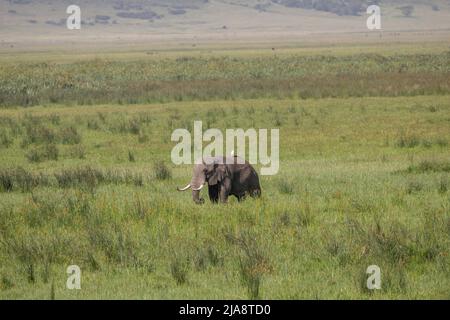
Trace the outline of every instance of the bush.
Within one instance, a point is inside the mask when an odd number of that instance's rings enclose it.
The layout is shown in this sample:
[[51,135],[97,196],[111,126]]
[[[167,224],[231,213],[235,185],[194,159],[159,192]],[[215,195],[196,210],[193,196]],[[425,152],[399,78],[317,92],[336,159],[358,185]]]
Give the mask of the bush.
[[204,271],[209,265],[214,267],[222,263],[222,260],[216,248],[210,244],[205,244],[205,246],[203,247],[197,248],[196,253],[194,256],[194,262],[195,268],[199,271]]
[[141,143],[145,143],[149,141],[149,136],[146,134],[142,132],[140,132],[138,138],[138,142]]
[[294,193],[295,186],[294,183],[285,179],[283,179],[278,182],[278,191],[279,189],[280,193],[290,195]]
[[143,186],[144,182],[144,179],[141,174],[136,174],[127,170],[123,171],[117,171],[107,170],[107,171],[89,166],[82,167],[64,169],[59,172],[55,172],[54,176],[60,188],[69,188],[74,187],[87,188],[91,191],[101,184],[106,183],[118,184],[122,183],[127,184],[133,184],[137,186]]
[[11,175],[5,170],[1,170],[0,173],[0,191],[3,192],[9,192],[13,190],[13,180],[12,175]]
[[170,264],[170,271],[172,276],[175,280],[177,284],[177,285],[181,285],[187,282],[187,280],[189,269],[189,260],[185,257],[178,254],[174,254],[172,260]]
[[438,189],[439,193],[443,194],[447,192],[449,188],[449,182],[447,178],[445,177],[441,177],[439,184],[439,185]]
[[133,152],[132,151],[128,151],[128,158],[129,162],[135,162],[136,160]]
[[6,130],[1,130],[0,133],[0,147],[9,148],[13,143],[14,139],[11,137],[10,136]]
[[56,114],[51,114],[49,118],[52,124],[55,125],[55,126],[60,124],[60,116]]
[[86,149],[82,144],[78,144],[74,146],[73,147],[70,151],[70,155],[72,158],[81,159],[85,159],[86,157]]
[[60,188],[65,188],[79,186],[86,186],[91,188],[95,188],[98,184],[102,183],[105,179],[104,173],[100,170],[88,166],[72,169],[64,169],[60,172],[54,173],[54,175]]
[[78,132],[76,128],[71,126],[72,127],[63,128],[60,132],[60,139],[63,144],[79,144],[81,141],[81,136]]
[[248,232],[243,232],[237,237],[228,232],[225,235],[225,239],[230,243],[235,245],[240,249],[239,262],[242,283],[247,287],[248,294],[250,299],[260,299],[260,287],[263,275],[272,271],[272,268],[264,254],[263,250],[259,245],[255,236]]
[[450,162],[446,161],[424,160],[425,161],[421,161],[418,165],[412,165],[408,167],[407,172],[411,173],[415,173],[436,172],[450,172]]
[[413,148],[419,145],[420,144],[420,140],[417,136],[413,135],[409,135],[401,134],[398,138],[395,145],[400,148]]
[[300,227],[307,227],[311,225],[314,219],[314,215],[312,213],[310,208],[308,204],[307,203],[303,205],[303,208],[298,212],[297,213],[297,222]]
[[140,123],[138,119],[132,119],[129,123],[129,132],[132,134],[136,135],[140,134]]
[[160,161],[154,164],[154,173],[157,180],[167,180],[171,179],[172,175],[170,169],[166,166],[164,162]]
[[406,187],[406,193],[409,194],[417,193],[423,190],[424,186],[423,183],[422,183],[418,181],[412,181],[408,183]]
[[47,185],[49,184],[48,180],[46,176],[42,174],[33,174],[26,170],[21,167],[5,169],[0,170],[0,192],[11,192],[15,190],[19,190],[23,192],[28,192],[30,191],[39,185]]
[[8,290],[14,287],[14,283],[12,279],[6,275],[2,275],[1,277],[0,284],[0,291],[3,290]]
[[403,16],[407,17],[411,17],[415,9],[414,6],[410,5],[406,5],[406,6],[399,7],[398,9],[402,12]]
[[31,123],[28,123],[26,129],[26,134],[22,143],[22,147],[32,143],[41,144],[49,144],[56,143],[57,137],[55,133],[52,129]]
[[448,145],[448,140],[444,138],[437,138],[435,141],[436,145],[438,145],[440,147],[447,147]]
[[88,231],[90,241],[92,246],[101,248],[110,263],[113,263],[123,267],[137,267],[139,263],[138,257],[136,254],[137,244],[129,230],[122,225],[111,223],[106,223],[97,225],[89,226]]
[[31,162],[36,162],[34,163],[41,162],[51,160],[58,161],[59,151],[55,144],[50,144],[43,147],[37,147],[30,150],[26,155],[27,159]]
[[91,130],[98,130],[100,129],[100,125],[99,124],[97,121],[98,120],[93,119],[89,119],[87,122],[87,128]]

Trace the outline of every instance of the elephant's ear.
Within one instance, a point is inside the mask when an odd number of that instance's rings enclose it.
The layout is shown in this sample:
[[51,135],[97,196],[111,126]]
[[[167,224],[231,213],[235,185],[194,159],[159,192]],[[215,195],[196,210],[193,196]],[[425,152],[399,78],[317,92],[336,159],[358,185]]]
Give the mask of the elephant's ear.
[[227,170],[225,165],[223,164],[214,164],[214,167],[213,174],[209,177],[208,181],[208,185],[214,185],[218,184],[218,182],[222,181],[227,175]]

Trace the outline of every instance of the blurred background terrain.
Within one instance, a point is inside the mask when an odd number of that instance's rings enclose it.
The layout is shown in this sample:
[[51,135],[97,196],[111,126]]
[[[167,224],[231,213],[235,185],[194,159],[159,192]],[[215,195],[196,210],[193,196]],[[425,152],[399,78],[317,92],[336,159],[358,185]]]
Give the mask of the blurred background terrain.
[[[159,46],[195,47],[230,42],[234,45],[260,43],[275,45],[283,43],[352,42],[366,41],[371,37],[396,42],[415,40],[420,41],[438,41],[449,38],[450,28],[450,0],[417,1],[373,0],[230,0],[190,0],[184,1],[164,0],[90,0],[0,0],[0,50],[29,49],[47,47],[70,48],[93,45],[97,48],[102,45],[106,46],[123,47],[148,45]],[[366,9],[371,4],[378,4],[382,11],[382,32],[368,32],[366,25],[367,16]],[[80,5],[82,14],[82,30],[66,30],[66,8],[72,4]]]

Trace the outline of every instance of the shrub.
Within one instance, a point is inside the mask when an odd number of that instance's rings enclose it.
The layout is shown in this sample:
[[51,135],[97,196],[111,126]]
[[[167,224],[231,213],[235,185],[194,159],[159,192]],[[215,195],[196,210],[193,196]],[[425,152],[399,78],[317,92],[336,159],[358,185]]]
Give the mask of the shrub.
[[87,128],[91,130],[99,130],[100,128],[100,126],[97,120],[93,119],[89,119],[87,122]]
[[205,245],[206,246],[197,248],[196,253],[194,256],[194,262],[195,268],[199,271],[204,271],[209,265],[214,267],[215,266],[219,265],[222,261],[221,256],[220,258],[219,253],[217,250],[213,245],[209,244],[205,244]]
[[31,162],[39,162],[43,161],[41,153],[36,149],[31,149],[26,155],[27,159]]
[[403,16],[407,17],[411,17],[415,9],[414,6],[410,5],[407,5],[397,8],[402,12]]
[[146,201],[143,201],[141,197],[137,196],[135,197],[134,206],[134,212],[137,218],[138,217],[139,219],[143,219],[149,214],[150,210],[150,209]]
[[8,148],[13,144],[14,140],[8,133],[6,130],[1,130],[0,133],[0,147]]
[[314,216],[311,211],[310,207],[308,203],[305,203],[299,212],[297,212],[297,222],[299,226],[303,227],[307,227],[311,225],[314,219]]
[[448,145],[448,140],[444,138],[437,138],[435,141],[436,144],[440,147],[447,147]]
[[241,232],[239,236],[236,237],[230,233],[225,233],[225,238],[228,242],[237,246],[240,250],[239,261],[240,271],[242,283],[246,286],[248,293],[250,299],[258,299],[260,296],[260,287],[263,275],[272,271],[272,268],[269,263],[263,252],[263,250],[259,245],[255,236],[248,232]]
[[29,151],[26,155],[27,159],[31,162],[41,162],[51,160],[53,160],[58,161],[59,151],[55,144],[49,144],[44,146],[34,148]]
[[154,172],[156,179],[161,180],[166,180],[171,179],[172,175],[170,170],[163,161],[159,161],[154,164]]
[[420,144],[420,140],[417,136],[413,135],[409,135],[401,134],[398,138],[396,142],[396,146],[400,148],[413,148],[419,145]]
[[73,146],[70,151],[70,155],[72,158],[79,159],[85,159],[86,157],[86,149],[82,144],[78,144],[74,146]]
[[95,188],[97,185],[105,180],[104,173],[100,170],[87,166],[73,169],[63,169],[62,171],[54,173],[56,179],[59,187],[64,188],[79,186],[86,186],[90,188]]
[[11,174],[10,174],[5,170],[1,170],[0,173],[0,191],[3,192],[9,192],[13,190],[14,183],[13,182],[13,178]]
[[137,245],[132,234],[125,226],[114,223],[105,223],[103,224],[96,224],[88,227],[88,231],[89,239],[92,246],[101,248],[110,263],[116,264],[123,267],[137,267],[140,262],[136,253]]
[[37,147],[30,150],[26,155],[27,159],[31,162],[41,162],[49,160],[51,160],[58,161],[59,151],[55,144],[49,144],[43,147]]
[[286,194],[290,195],[294,193],[295,186],[293,182],[287,180],[287,179],[283,179],[278,182],[278,189],[282,194]]
[[53,125],[59,125],[60,123],[60,116],[56,114],[52,114],[51,116],[50,114],[50,120]]
[[132,151],[128,151],[128,158],[129,162],[135,162],[136,160],[133,152]]
[[45,147],[45,157],[49,160],[58,160],[59,153],[58,149],[55,144],[50,144]]
[[89,166],[83,166],[81,167],[64,169],[53,174],[60,188],[69,188],[74,187],[87,188],[91,191],[101,184],[106,183],[121,184],[119,183],[129,184],[133,184],[137,186],[142,186],[144,183],[144,179],[142,175],[125,170],[120,171],[104,170]]
[[149,141],[149,136],[146,134],[142,132],[140,132],[138,138],[138,142],[141,143],[145,143]]
[[18,168],[13,168],[0,170],[0,192],[10,192],[15,190],[19,190],[23,192],[29,192],[34,188],[39,185],[48,185],[48,181],[47,177],[42,174],[38,175],[31,173],[21,167],[16,167]]
[[279,118],[278,113],[275,118],[274,123],[275,127],[281,127],[282,125],[282,121],[280,117]]
[[408,183],[406,187],[406,192],[407,194],[411,194],[416,193],[422,191],[422,190],[424,187],[423,183],[422,183],[418,181],[412,181]]
[[81,137],[76,128],[71,126],[72,127],[63,128],[60,132],[60,139],[63,144],[79,144],[81,141]]
[[410,165],[407,170],[407,172],[412,173],[416,173],[435,172],[450,172],[450,162],[446,161],[427,160],[423,160],[417,165]]
[[177,285],[181,285],[187,282],[188,275],[189,269],[189,260],[184,254],[178,253],[174,253],[170,264],[170,271],[172,276],[175,280],[177,284]]
[[56,143],[57,137],[55,133],[52,129],[31,123],[28,123],[26,129],[26,135],[21,146],[25,146],[32,143],[41,144],[47,144]]
[[439,193],[443,194],[447,192],[449,188],[449,182],[447,178],[445,177],[441,177],[439,184],[439,185],[438,189]]
[[14,283],[12,279],[6,275],[2,275],[1,277],[0,284],[0,291],[3,290],[8,290],[14,287]]
[[379,221],[375,221],[371,228],[367,232],[367,240],[368,250],[373,254],[380,257],[387,258],[390,263],[402,263],[407,261],[414,253],[411,249],[410,242],[411,244],[411,236],[405,226],[397,222],[391,224],[387,227],[382,226]]
[[19,189],[23,192],[28,192],[39,185],[47,185],[48,183],[47,177],[41,174],[42,175],[36,175],[20,167],[17,168],[13,170],[13,171],[15,183],[16,183]]
[[142,175],[135,175],[134,177],[134,181],[133,181],[135,186],[137,186],[142,187],[144,184],[144,177],[143,179]]
[[140,123],[138,119],[132,119],[129,123],[129,129],[128,129],[131,134],[138,135],[140,132]]
[[434,113],[438,111],[439,110],[438,107],[437,107],[433,105],[431,106],[429,106],[428,109],[431,113]]

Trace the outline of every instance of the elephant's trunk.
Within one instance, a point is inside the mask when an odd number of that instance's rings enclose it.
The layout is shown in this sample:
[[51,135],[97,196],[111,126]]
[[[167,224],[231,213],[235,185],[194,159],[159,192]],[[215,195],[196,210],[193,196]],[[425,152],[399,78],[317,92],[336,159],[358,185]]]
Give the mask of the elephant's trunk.
[[206,177],[204,172],[205,166],[203,165],[195,165],[194,170],[192,178],[190,184],[192,191],[192,197],[194,202],[198,204],[200,204],[204,203],[204,201],[200,196],[200,192],[206,182]]
[[204,199],[202,198],[200,198],[200,190],[193,190],[192,193],[193,201],[198,204],[200,204],[204,203]]

